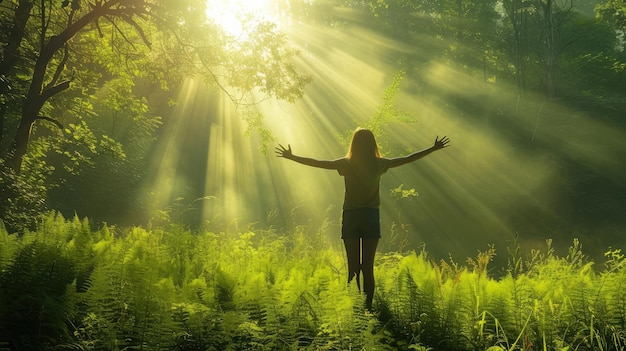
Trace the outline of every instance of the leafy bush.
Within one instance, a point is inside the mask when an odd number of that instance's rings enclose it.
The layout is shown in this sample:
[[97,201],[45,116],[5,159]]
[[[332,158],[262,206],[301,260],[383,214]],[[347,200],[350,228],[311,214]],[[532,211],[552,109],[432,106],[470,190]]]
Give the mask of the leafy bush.
[[[339,241],[327,241],[318,228],[296,227],[288,233],[251,229],[238,233],[193,232],[175,226],[165,229],[103,227],[92,231],[87,220],[67,219],[51,214],[39,224],[38,230],[16,237],[0,227],[0,347],[12,350],[78,349],[89,350],[534,350],[623,350],[626,346],[626,305],[624,257],[620,250],[607,251],[606,269],[599,269],[587,261],[578,242],[574,241],[567,257],[556,257],[550,247],[522,258],[517,247],[510,251],[510,267],[502,277],[492,277],[488,266],[496,251],[491,247],[463,265],[450,261],[435,262],[426,252],[380,254],[376,263],[377,289],[373,312],[365,310],[363,297],[354,286],[345,287],[346,269]],[[308,240],[313,235],[322,240]]]
[[45,183],[45,173],[49,171],[42,162],[37,162],[30,159],[25,160],[28,163],[32,163],[34,167],[38,167],[32,172],[27,172],[16,174],[13,169],[6,164],[6,161],[0,158],[0,216],[3,220],[4,226],[12,232],[19,232],[24,230],[33,228],[37,219],[39,219],[42,212],[46,210],[45,200],[47,193],[47,189]]

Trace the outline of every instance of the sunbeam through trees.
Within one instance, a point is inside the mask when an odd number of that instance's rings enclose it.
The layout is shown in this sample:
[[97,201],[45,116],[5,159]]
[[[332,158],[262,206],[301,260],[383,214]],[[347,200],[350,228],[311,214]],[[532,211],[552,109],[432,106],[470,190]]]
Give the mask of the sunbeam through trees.
[[[624,350],[624,249],[626,242],[626,99],[625,2],[613,0],[371,0],[357,1],[335,0],[0,0],[0,349],[15,350],[503,350]],[[452,142],[444,153],[386,172],[380,183],[380,241],[375,261],[376,288],[371,309],[365,310],[357,286],[346,286],[346,254],[341,248],[343,178],[335,172],[307,169],[280,160],[269,150],[288,142],[298,154],[331,161],[344,157],[353,131],[360,126],[374,131],[382,156],[395,159],[421,149],[445,134]]]

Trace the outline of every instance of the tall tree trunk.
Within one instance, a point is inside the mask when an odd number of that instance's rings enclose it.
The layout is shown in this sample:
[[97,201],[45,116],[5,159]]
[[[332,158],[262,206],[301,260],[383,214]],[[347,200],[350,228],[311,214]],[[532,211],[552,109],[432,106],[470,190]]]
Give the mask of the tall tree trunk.
[[56,94],[70,87],[68,81],[55,85],[43,87],[48,66],[55,53],[61,49],[82,29],[91,22],[102,16],[109,14],[110,8],[119,2],[119,0],[113,0],[94,8],[88,13],[67,27],[64,31],[57,35],[50,38],[47,43],[43,44],[36,62],[27,94],[23,105],[20,123],[14,137],[12,145],[12,153],[11,158],[8,163],[16,173],[20,173],[22,166],[23,158],[27,151],[27,147],[30,140],[30,132],[34,123],[38,118],[39,113],[46,101]]
[[3,142],[4,128],[4,124],[6,112],[6,106],[3,102],[0,106],[0,157],[2,157],[3,153]]
[[35,67],[26,97],[23,104],[21,118],[13,140],[11,160],[9,160],[9,164],[16,173],[20,173],[22,164],[23,158],[27,151],[27,147],[30,140],[30,133],[33,125],[36,120],[41,109],[46,101],[54,95],[50,89],[44,90],[44,82],[48,64],[56,51],[60,49],[59,45],[61,40],[56,36],[51,38],[48,42],[42,49],[36,62]]
[[553,13],[553,0],[546,0],[546,3],[540,2],[543,7],[543,56],[542,54],[543,69],[544,89],[547,96],[551,97],[555,96],[556,92],[554,80],[554,76],[556,67],[556,43]]
[[[5,85],[0,87],[0,94],[9,94],[10,78],[15,72],[15,67],[20,59],[19,49],[24,35],[29,17],[34,4],[33,0],[20,0],[13,16],[13,23],[8,33],[2,55],[0,65],[0,84]],[[2,152],[4,129],[6,114],[6,106],[4,102],[0,108],[0,149]]]
[[511,0],[504,2],[508,17],[511,23],[512,33],[512,59],[515,70],[515,77],[518,90],[521,95],[524,95],[526,87],[525,73],[525,61],[526,49],[524,45],[524,40],[526,33],[524,33],[526,26],[526,11],[521,0]]
[[4,48],[3,53],[2,61],[0,64],[0,75],[9,75],[14,69],[15,65],[19,60],[20,57],[19,50],[25,30],[33,5],[33,0],[20,0],[15,12],[13,19],[13,25],[10,30],[7,38],[7,42]]

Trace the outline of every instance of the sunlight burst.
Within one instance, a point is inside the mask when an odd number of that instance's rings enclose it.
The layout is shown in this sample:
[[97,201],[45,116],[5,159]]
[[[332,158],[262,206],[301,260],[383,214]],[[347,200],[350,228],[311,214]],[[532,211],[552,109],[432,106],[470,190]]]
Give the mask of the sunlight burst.
[[206,13],[208,18],[213,21],[218,25],[229,35],[239,40],[244,40],[246,37],[246,30],[255,23],[262,22],[270,22],[279,25],[279,20],[272,0],[207,0],[207,8]]

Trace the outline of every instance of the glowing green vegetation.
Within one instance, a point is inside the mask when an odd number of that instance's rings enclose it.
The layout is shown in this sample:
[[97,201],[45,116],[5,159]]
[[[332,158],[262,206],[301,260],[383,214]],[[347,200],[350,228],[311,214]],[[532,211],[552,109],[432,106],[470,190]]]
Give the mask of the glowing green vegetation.
[[11,349],[162,350],[336,350],[432,349],[443,350],[623,350],[626,344],[623,325],[626,318],[626,261],[619,251],[608,252],[606,268],[593,270],[592,263],[586,261],[576,240],[566,257],[556,257],[549,248],[522,258],[514,247],[509,249],[509,270],[500,278],[491,277],[488,265],[496,250],[490,249],[461,266],[453,262],[432,262],[426,252],[382,255],[377,260],[378,287],[373,314],[363,310],[363,300],[354,287],[345,288],[344,254],[319,234],[325,229],[301,226],[288,233],[263,230],[214,233],[209,232],[193,233],[176,227],[168,230],[135,228],[124,231],[105,227],[96,231],[89,229],[88,222],[49,216],[36,232],[17,237],[0,230],[0,347]]

